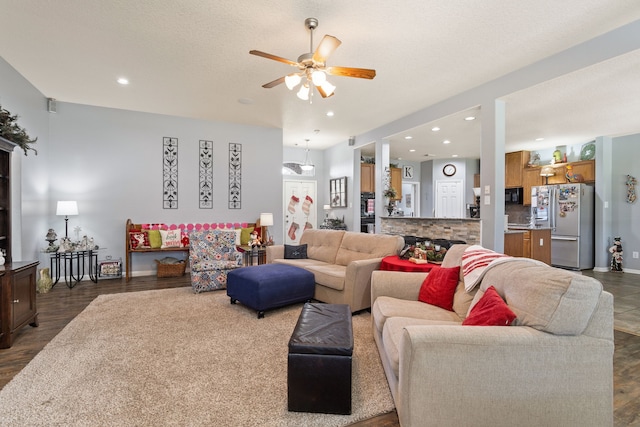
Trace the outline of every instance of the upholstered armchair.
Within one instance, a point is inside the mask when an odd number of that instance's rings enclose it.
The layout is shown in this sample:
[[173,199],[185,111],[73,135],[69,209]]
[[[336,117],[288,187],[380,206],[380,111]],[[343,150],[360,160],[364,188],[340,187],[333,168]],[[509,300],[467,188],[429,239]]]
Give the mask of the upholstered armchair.
[[226,288],[227,276],[228,271],[242,266],[242,255],[236,248],[235,242],[236,238],[236,231],[220,230],[215,230],[203,230],[191,232],[189,236],[190,242],[189,257],[192,287],[195,293]]

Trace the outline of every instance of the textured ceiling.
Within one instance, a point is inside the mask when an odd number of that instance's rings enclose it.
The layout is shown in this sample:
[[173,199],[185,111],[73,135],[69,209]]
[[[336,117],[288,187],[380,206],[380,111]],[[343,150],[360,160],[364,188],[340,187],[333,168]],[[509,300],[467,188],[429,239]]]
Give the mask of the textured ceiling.
[[[153,0],[0,0],[0,55],[46,96],[61,101],[180,116],[283,128],[284,145],[298,145],[310,138],[310,149],[323,149],[388,123],[639,19],[640,11],[636,0],[539,0],[531,3],[502,0],[408,0],[401,3],[377,0],[274,0],[260,3],[253,0]],[[597,136],[640,132],[638,96],[640,85],[637,70],[640,54],[631,53],[505,97],[508,103],[507,148],[526,148],[540,133],[564,144],[584,142]],[[303,21],[310,16],[320,20],[314,39],[316,44],[325,33],[338,37],[343,43],[328,60],[328,65],[373,68],[378,72],[374,80],[331,77],[338,90],[332,98],[314,97],[312,103],[302,102],[283,85],[267,90],[260,86],[292,71],[288,65],[248,54],[252,48],[294,60],[309,49],[309,34]],[[479,152],[478,121],[466,128],[458,127],[445,137],[457,142],[450,147],[465,157]],[[450,156],[427,132],[411,141],[423,144],[415,155]],[[115,81],[125,75],[132,83],[124,88]],[[334,117],[325,116],[329,110],[336,112]]]

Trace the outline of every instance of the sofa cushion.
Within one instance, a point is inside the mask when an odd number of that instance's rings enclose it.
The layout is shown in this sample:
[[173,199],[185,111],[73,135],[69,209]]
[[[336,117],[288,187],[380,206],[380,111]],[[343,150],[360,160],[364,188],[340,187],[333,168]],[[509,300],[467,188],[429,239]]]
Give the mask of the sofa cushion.
[[500,263],[486,272],[478,292],[471,307],[476,303],[489,286],[493,285],[498,292],[517,316],[514,325],[522,325],[558,335],[579,335],[583,333],[598,303],[602,288],[601,283],[595,279],[561,269],[551,267],[538,261],[521,258],[513,258],[506,262]]
[[387,319],[394,317],[406,317],[425,320],[446,321],[452,322],[460,324],[462,320],[456,313],[443,309],[439,307],[417,301],[411,301],[385,296],[381,296],[375,299],[372,309],[372,315],[376,328],[382,332]]
[[284,259],[307,259],[307,244],[301,245],[288,245],[284,244]]
[[382,339],[384,350],[396,377],[399,377],[399,356],[402,336],[405,327],[415,325],[459,325],[459,321],[417,319],[408,317],[393,317],[386,320],[382,333]]
[[463,321],[462,325],[491,326],[510,326],[516,317],[516,315],[509,308],[502,298],[499,295],[493,286],[490,286],[484,293],[482,297],[478,301],[470,312],[468,317]]
[[345,286],[346,271],[346,267],[344,266],[334,264],[318,263],[319,264],[307,265],[305,268],[314,274],[316,283],[326,287],[338,290],[343,290]]
[[453,311],[453,300],[458,280],[460,267],[444,268],[433,268],[424,280],[420,289],[418,300],[422,302],[440,307],[449,311]]
[[331,264],[335,263],[336,255],[342,241],[345,231],[339,230],[322,230],[307,229],[303,233],[300,239],[300,244],[308,244],[307,256],[310,258]]
[[351,262],[357,260],[376,258],[382,258],[386,256],[398,254],[402,248],[404,240],[400,236],[362,233],[349,232],[345,232],[336,256],[335,264],[346,266]]

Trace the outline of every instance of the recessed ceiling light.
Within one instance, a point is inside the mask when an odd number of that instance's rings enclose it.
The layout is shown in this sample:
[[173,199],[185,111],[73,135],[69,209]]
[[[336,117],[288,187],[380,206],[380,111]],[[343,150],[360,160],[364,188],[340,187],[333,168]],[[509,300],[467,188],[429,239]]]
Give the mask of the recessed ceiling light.
[[331,117],[335,116],[334,115],[334,112],[332,111],[328,111],[326,114],[326,116]]
[[127,85],[129,84],[129,80],[127,78],[121,77],[117,79],[117,83],[121,84],[122,85]]
[[434,127],[431,129],[433,132],[436,132],[440,130],[440,127],[436,127],[438,126]]
[[404,138],[405,140],[409,140],[413,138],[412,136],[405,136]]
[[467,118],[466,116],[464,120],[467,121],[471,121],[475,120],[475,117],[473,116],[468,116]]
[[410,149],[409,152],[414,152],[417,150],[413,149]]
[[445,144],[449,144],[452,142],[449,140],[445,140],[441,143]]
[[455,158],[459,156],[457,154],[453,154],[452,157]]
[[545,139],[541,137],[540,138],[536,138],[535,141],[542,141]]

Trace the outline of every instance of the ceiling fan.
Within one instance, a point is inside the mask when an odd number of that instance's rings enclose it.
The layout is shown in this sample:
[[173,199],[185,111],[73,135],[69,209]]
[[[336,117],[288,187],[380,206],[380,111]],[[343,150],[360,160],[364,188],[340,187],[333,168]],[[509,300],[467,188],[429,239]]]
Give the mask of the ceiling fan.
[[[299,71],[279,78],[261,86],[265,88],[272,88],[284,82],[291,91],[299,84],[303,82],[296,96],[308,101],[311,89],[314,85],[323,98],[329,97],[333,95],[336,87],[326,80],[326,75],[373,79],[376,74],[375,70],[371,69],[344,67],[326,67],[326,59],[342,42],[332,35],[325,35],[315,51],[313,51],[313,31],[318,25],[318,20],[314,18],[306,18],[305,25],[310,31],[310,52],[299,55],[297,62],[257,50],[250,50],[250,54],[281,62],[296,67]],[[307,78],[304,82],[302,77]]]

